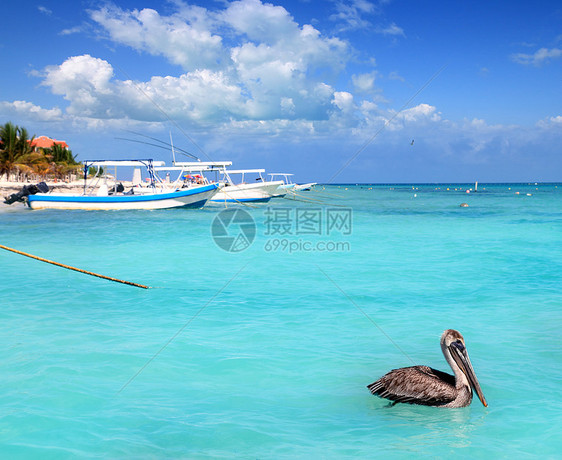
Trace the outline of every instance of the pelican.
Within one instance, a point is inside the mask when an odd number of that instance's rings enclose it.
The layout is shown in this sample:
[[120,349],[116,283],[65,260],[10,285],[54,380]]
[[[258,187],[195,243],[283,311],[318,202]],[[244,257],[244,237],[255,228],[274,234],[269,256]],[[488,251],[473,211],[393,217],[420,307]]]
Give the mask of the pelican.
[[468,406],[472,399],[472,389],[474,389],[483,405],[487,408],[487,403],[485,399],[466,350],[463,336],[457,330],[447,329],[441,336],[440,345],[445,358],[454,372],[454,376],[431,368],[427,366],[414,366],[392,370],[375,382],[367,386],[373,395],[391,400],[395,404],[399,402],[422,405],[454,408]]

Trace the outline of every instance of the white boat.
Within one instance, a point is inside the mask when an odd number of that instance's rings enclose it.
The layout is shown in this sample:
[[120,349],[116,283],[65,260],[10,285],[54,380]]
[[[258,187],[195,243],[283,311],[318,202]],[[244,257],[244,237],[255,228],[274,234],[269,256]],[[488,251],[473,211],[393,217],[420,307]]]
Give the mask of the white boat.
[[309,191],[317,184],[315,181],[314,183],[296,184],[295,183],[294,190],[297,191]]
[[[283,184],[278,189],[276,196],[285,196],[283,194],[298,191],[307,191],[311,190],[313,186],[317,185],[317,183],[313,183],[297,184],[292,181],[293,174],[287,173],[272,173],[268,175],[271,176],[271,181],[276,177],[282,178]],[[285,191],[285,193],[282,192]]]
[[[107,210],[160,209],[180,207],[201,208],[216,194],[220,187],[219,183],[191,184],[179,187],[174,184],[164,182],[155,172],[155,166],[163,166],[165,162],[156,162],[152,160],[127,160],[107,161],[84,161],[84,186],[82,194],[54,193],[39,193],[28,196],[27,201],[30,209],[62,209]],[[117,180],[117,167],[126,167],[145,168],[147,175],[147,185],[133,186],[128,192]],[[96,172],[93,177],[89,177],[90,168],[97,168]],[[108,168],[115,168],[115,174],[110,176],[107,172]]]
[[[267,181],[263,179],[262,173],[266,173],[264,169],[226,170],[221,171],[225,180],[224,187],[212,197],[211,202],[216,203],[256,202],[268,202],[275,194],[280,185],[283,185],[283,181]],[[246,174],[257,174],[258,176],[254,182],[245,182]],[[241,174],[241,181],[238,183],[234,183],[230,176],[234,174]]]
[[[221,162],[175,162],[174,165],[185,169],[185,171],[197,172],[201,173],[195,176],[191,175],[191,180],[205,181],[205,183],[210,183],[208,178],[204,175],[213,172],[219,175],[216,179],[223,187],[208,201],[211,203],[223,203],[266,202],[270,200],[275,194],[280,185],[283,185],[283,181],[270,181],[264,180],[262,173],[266,173],[264,169],[229,170],[225,168],[233,163],[223,161]],[[237,184],[231,177],[231,175],[236,175],[241,174],[241,180]],[[254,181],[249,182],[245,182],[247,175],[257,175]]]
[[270,173],[269,176],[272,181],[278,178],[284,182],[279,186],[274,195],[274,197],[283,197],[288,193],[292,192],[296,185],[292,180],[293,174],[289,173]]

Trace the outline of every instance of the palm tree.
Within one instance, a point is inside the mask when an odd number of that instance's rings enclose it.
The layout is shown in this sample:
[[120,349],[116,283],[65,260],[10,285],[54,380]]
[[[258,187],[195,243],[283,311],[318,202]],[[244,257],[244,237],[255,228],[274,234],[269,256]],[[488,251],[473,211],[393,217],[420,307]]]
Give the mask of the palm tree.
[[11,168],[16,156],[17,142],[17,127],[10,122],[7,122],[4,126],[0,126],[0,139],[1,143],[0,156],[0,177],[4,174],[8,175],[11,170]]
[[49,162],[46,156],[41,152],[37,152],[33,151],[33,152],[20,156],[18,161],[14,166],[25,179],[34,179],[45,178],[45,171],[49,171]]
[[28,132],[25,128],[16,126],[12,122],[8,122],[0,128],[0,178],[5,174],[8,180],[13,173],[26,178],[35,175],[44,179],[48,176],[54,176],[58,180],[77,172],[81,168],[81,164],[76,159],[71,150],[63,147],[59,144],[53,144],[51,148],[42,148],[35,152],[31,144],[36,136],[29,138]]
[[15,125],[11,122],[7,122],[6,124],[0,127],[0,177],[5,174],[9,178],[10,174],[15,171],[15,166],[17,163],[19,158],[32,152],[31,142],[34,140],[34,135],[30,140],[28,132],[25,128],[21,128]]
[[71,165],[77,165],[77,163],[74,155],[72,155],[72,151],[63,147],[59,144],[53,144],[50,149],[45,149],[45,153],[52,154],[53,160],[57,163],[65,163]]
[[64,177],[76,172],[80,169],[80,165],[72,154],[72,151],[63,147],[59,144],[53,144],[51,148],[47,149],[43,149],[44,154],[51,162],[51,171],[57,179],[63,179]]

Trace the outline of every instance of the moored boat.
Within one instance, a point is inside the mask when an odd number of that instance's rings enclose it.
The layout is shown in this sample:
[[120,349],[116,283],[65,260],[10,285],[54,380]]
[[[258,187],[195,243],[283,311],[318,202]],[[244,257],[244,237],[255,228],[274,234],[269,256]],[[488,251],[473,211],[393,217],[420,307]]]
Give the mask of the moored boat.
[[[268,202],[275,194],[280,185],[283,185],[283,181],[267,181],[263,179],[262,174],[266,171],[263,169],[247,169],[243,170],[225,170],[221,171],[224,177],[225,185],[219,192],[213,196],[210,202],[214,203],[259,202]],[[245,180],[245,174],[257,174],[258,176],[254,182],[247,183]],[[229,176],[233,174],[241,174],[241,181],[237,184]]]
[[277,178],[283,182],[277,189],[274,194],[274,197],[284,197],[288,193],[292,192],[296,185],[292,180],[293,174],[289,173],[270,173],[269,176],[272,181]]
[[[220,183],[191,184],[179,187],[173,184],[166,183],[157,176],[154,170],[155,166],[163,166],[165,162],[156,162],[152,160],[122,160],[110,161],[84,161],[84,185],[82,194],[54,193],[38,193],[27,197],[28,206],[32,209],[59,209],[70,210],[74,209],[93,210],[120,210],[143,209],[147,210],[173,208],[179,207],[200,208],[204,206],[208,200],[216,194],[220,187]],[[123,184],[117,181],[116,167],[144,167],[147,174],[147,185],[132,187],[127,192]],[[115,167],[115,175],[111,176],[107,173],[107,169]],[[91,168],[97,172],[89,178]],[[109,184],[112,178],[113,184]]]
[[[211,183],[205,174],[213,173],[218,174],[216,181],[221,183],[222,187],[209,201],[209,203],[218,204],[254,202],[268,202],[275,194],[280,185],[283,185],[283,181],[268,181],[263,178],[264,169],[227,170],[227,166],[230,166],[233,162],[222,161],[218,162],[174,162],[175,168],[183,168],[184,172],[191,172],[188,179],[207,183]],[[247,175],[257,175],[256,179],[249,182],[245,182]],[[235,182],[230,176],[240,174],[241,178],[239,182]],[[193,175],[196,172],[200,173]]]
[[315,181],[314,183],[296,184],[295,185],[294,190],[297,191],[310,191],[317,184]]

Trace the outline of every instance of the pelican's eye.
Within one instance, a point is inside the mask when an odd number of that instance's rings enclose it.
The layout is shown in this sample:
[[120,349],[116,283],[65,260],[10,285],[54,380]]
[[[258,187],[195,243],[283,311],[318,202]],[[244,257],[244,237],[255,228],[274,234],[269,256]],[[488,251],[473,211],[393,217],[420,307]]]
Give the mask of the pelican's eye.
[[462,341],[457,339],[457,340],[451,343],[451,347],[452,346],[457,349],[461,351],[465,348],[463,343],[462,342]]

